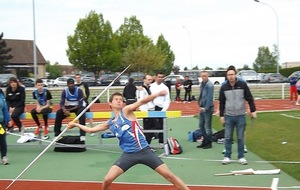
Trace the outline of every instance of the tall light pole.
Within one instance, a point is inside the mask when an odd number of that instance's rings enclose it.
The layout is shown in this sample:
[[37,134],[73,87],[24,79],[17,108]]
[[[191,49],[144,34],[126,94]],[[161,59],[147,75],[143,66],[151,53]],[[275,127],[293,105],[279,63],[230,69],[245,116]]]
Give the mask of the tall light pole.
[[191,71],[193,69],[192,56],[192,45],[191,36],[189,30],[184,26],[183,25],[184,30],[185,28],[188,34],[189,40],[190,57]]
[[35,25],[35,5],[34,0],[32,0],[33,6],[33,54],[34,70],[34,77],[36,81],[37,78],[37,62],[36,47],[36,40]]
[[261,2],[258,0],[254,0],[255,2],[260,3],[267,6],[268,7],[273,11],[276,17],[276,21],[277,25],[276,28],[277,26],[277,45],[276,43],[277,47],[277,52],[278,50],[277,54],[278,52],[277,57],[277,73],[279,73],[279,60],[280,62],[279,53],[279,22],[278,15],[276,11],[273,7],[266,3],[262,2]]

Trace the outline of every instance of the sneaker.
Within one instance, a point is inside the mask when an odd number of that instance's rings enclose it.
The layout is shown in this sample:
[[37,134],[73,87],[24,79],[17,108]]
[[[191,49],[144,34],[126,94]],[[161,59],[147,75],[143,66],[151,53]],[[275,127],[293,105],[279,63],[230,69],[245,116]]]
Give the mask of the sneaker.
[[205,149],[209,149],[212,148],[212,144],[210,143],[207,144],[201,148]]
[[8,165],[9,164],[8,160],[6,156],[5,155],[2,159],[2,164],[4,165]]
[[230,158],[226,157],[225,156],[223,160],[222,161],[223,166],[224,165],[227,165],[231,162]]
[[49,133],[48,126],[45,126],[44,129],[44,134],[46,137]]
[[86,137],[84,136],[80,136],[80,141],[86,141]]
[[47,135],[45,135],[41,138],[44,140],[48,140],[50,137]]
[[222,152],[222,154],[225,154],[226,150],[225,148]]
[[23,136],[25,132],[25,128],[22,126],[20,129],[19,135],[20,134],[22,136]]
[[244,147],[244,153],[247,153],[248,151],[246,145]]
[[202,148],[206,145],[203,141],[202,144],[198,145],[197,148]]
[[40,134],[42,127],[40,126],[38,126],[35,131],[34,134],[36,135]]
[[238,160],[238,164],[239,163],[243,165],[247,165],[248,164],[246,159],[245,158],[241,158]]

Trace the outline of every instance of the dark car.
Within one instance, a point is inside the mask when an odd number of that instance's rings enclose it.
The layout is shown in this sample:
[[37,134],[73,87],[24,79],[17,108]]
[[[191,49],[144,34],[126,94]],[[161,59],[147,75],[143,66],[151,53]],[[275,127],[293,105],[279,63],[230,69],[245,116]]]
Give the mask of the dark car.
[[93,77],[83,77],[82,76],[81,81],[86,83],[87,84],[89,85],[87,86],[98,86],[101,84]]
[[[104,74],[99,77],[99,81],[101,86],[106,86],[110,84],[110,83],[119,75],[115,73],[108,73]],[[118,79],[112,84],[115,86],[120,86],[120,80]]]
[[12,77],[16,77],[16,75],[12,74],[0,74],[0,86],[3,87],[7,87],[9,84],[9,79]]
[[268,73],[264,75],[261,81],[263,83],[283,83],[287,82],[287,78],[283,76],[279,73]]
[[27,77],[22,77],[21,76],[20,81],[25,87],[34,87],[35,85],[35,79]]
[[300,71],[296,71],[294,72],[289,76],[287,80],[289,81],[290,77],[294,75],[299,79],[300,77]]

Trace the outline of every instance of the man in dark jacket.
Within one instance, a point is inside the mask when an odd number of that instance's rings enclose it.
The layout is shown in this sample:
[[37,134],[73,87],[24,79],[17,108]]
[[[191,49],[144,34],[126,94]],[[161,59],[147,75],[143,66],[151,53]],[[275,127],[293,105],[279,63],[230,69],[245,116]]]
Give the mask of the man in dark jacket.
[[129,105],[136,102],[136,91],[137,89],[135,85],[133,84],[134,80],[133,78],[129,78],[128,83],[125,87],[123,91],[123,97],[127,98],[126,99],[126,105]]
[[184,101],[188,101],[189,102],[191,101],[191,97],[192,87],[193,83],[192,80],[189,79],[189,76],[185,76],[185,80],[183,84],[185,91]]
[[219,103],[220,119],[221,123],[225,123],[225,148],[226,150],[222,164],[228,164],[232,161],[230,160],[232,151],[232,141],[234,128],[236,127],[237,133],[238,143],[238,162],[243,165],[247,164],[247,160],[244,157],[244,135],[246,124],[246,114],[245,101],[247,101],[249,105],[251,113],[252,119],[257,117],[256,113],[256,109],[253,97],[247,84],[243,81],[237,80],[236,71],[232,66],[227,69],[227,82],[221,86],[219,98]]

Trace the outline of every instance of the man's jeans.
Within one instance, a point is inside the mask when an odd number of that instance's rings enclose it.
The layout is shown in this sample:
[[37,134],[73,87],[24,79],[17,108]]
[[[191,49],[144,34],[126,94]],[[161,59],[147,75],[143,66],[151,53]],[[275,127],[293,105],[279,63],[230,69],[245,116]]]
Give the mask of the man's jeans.
[[224,157],[232,158],[231,157],[232,150],[233,134],[234,129],[236,126],[236,130],[238,142],[238,159],[243,158],[244,156],[244,134],[246,123],[246,117],[245,115],[235,116],[226,116],[225,114],[225,147],[226,151]]
[[201,112],[200,110],[199,117],[199,126],[200,130],[202,133],[204,139],[203,143],[206,144],[208,144],[212,142],[212,121],[213,107],[210,108],[204,112]]

